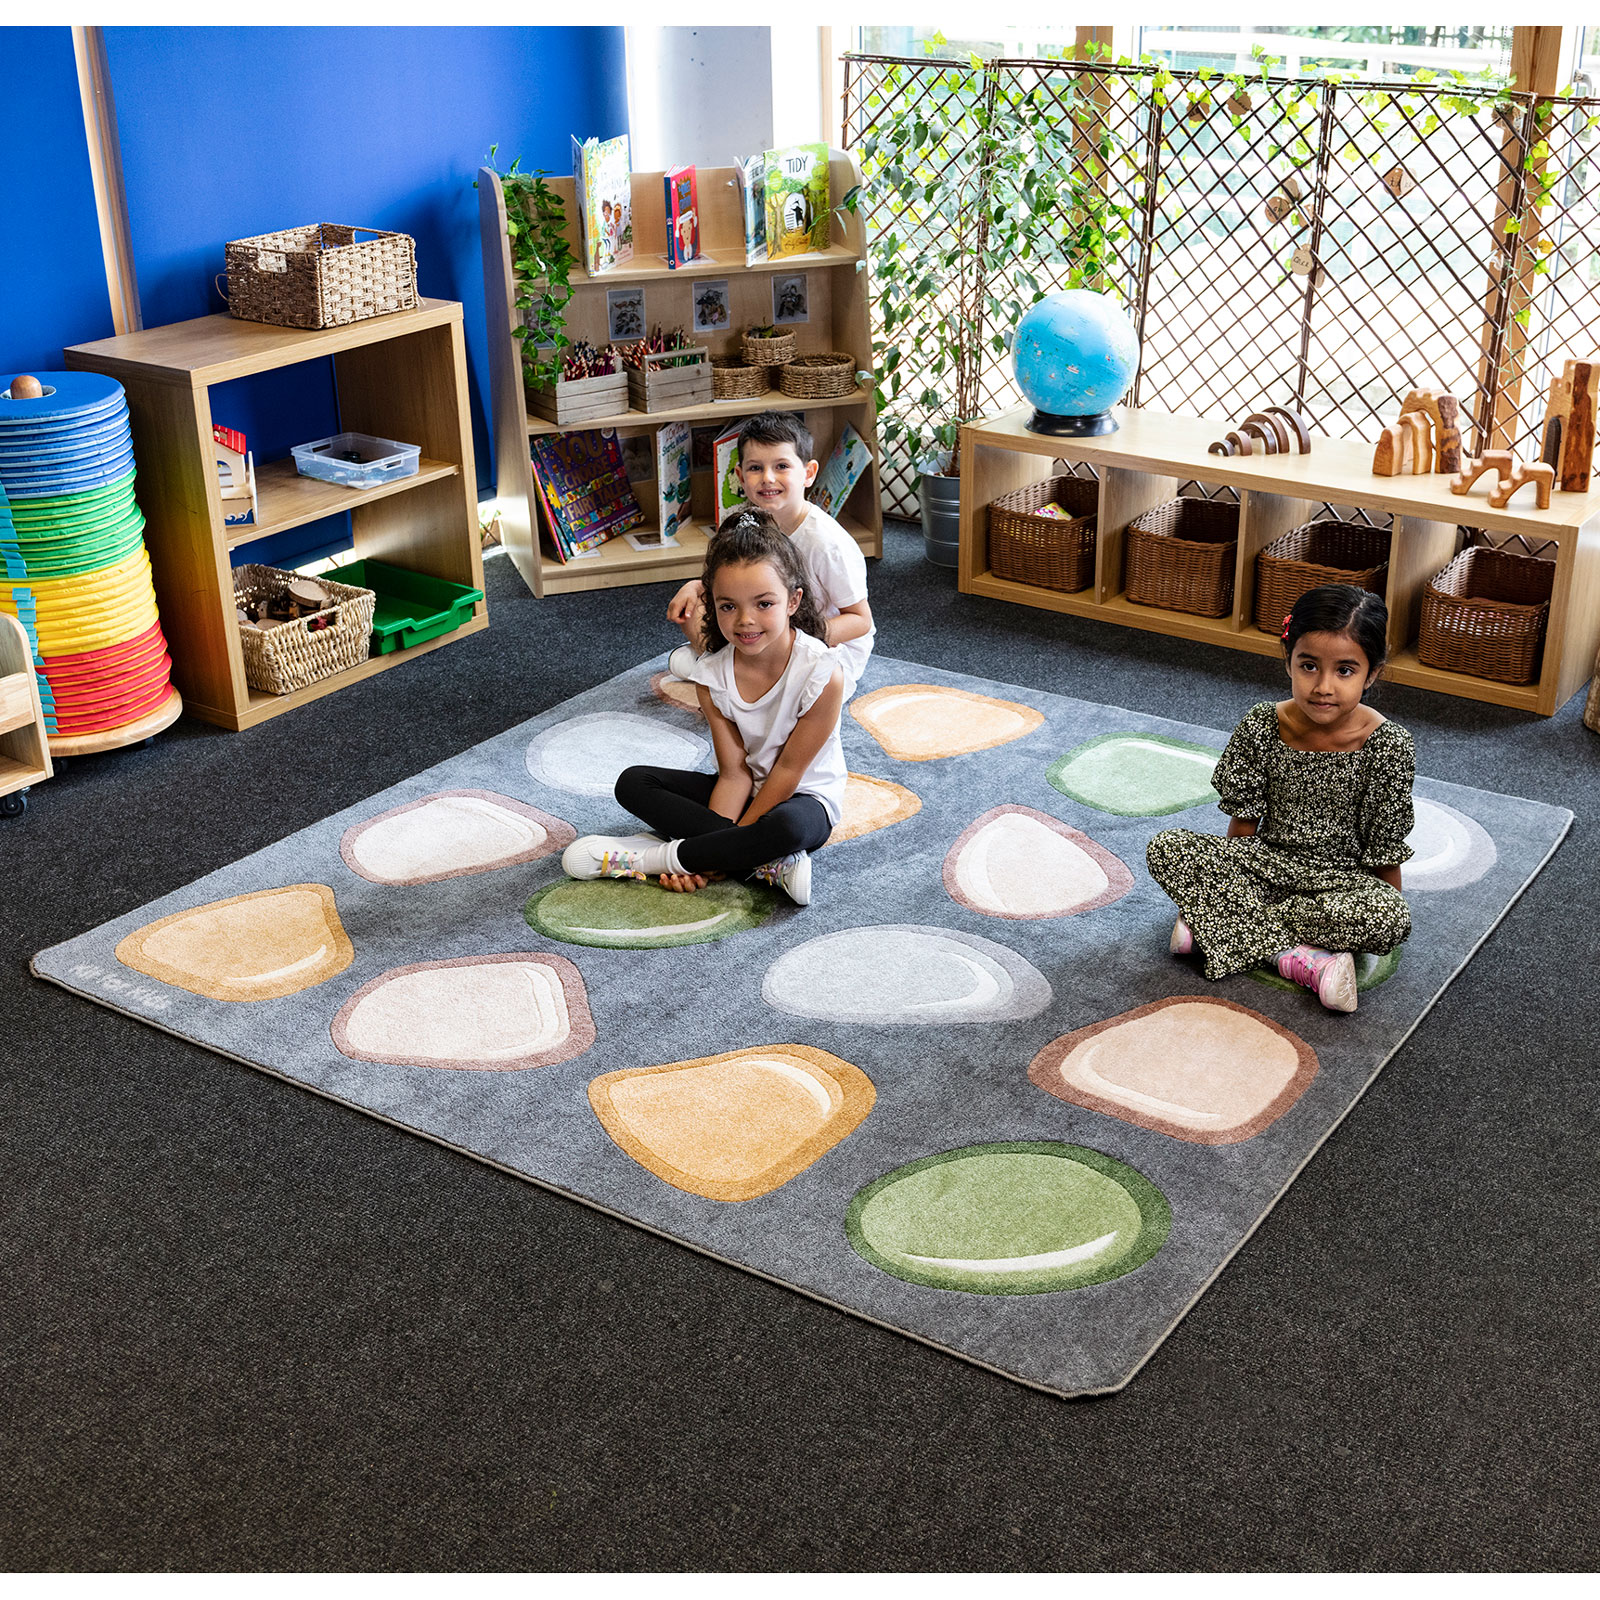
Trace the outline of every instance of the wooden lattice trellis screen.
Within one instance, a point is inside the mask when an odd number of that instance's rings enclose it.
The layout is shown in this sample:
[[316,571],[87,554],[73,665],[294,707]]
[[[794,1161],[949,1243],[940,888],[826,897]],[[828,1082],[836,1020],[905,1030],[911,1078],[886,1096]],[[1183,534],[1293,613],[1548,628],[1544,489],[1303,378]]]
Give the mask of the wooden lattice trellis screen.
[[[1226,84],[1160,68],[1003,59],[970,68],[950,61],[850,55],[844,83],[845,142],[858,147],[880,120],[930,100],[930,89],[951,72],[979,74],[992,94],[1019,96],[1040,107],[1065,98],[1077,104],[1081,158],[1130,224],[1112,235],[1100,282],[1123,300],[1139,327],[1143,359],[1130,399],[1137,405],[1230,418],[1272,403],[1295,403],[1317,430],[1339,437],[1372,437],[1411,387],[1432,381],[1459,395],[1473,420],[1473,448],[1511,445],[1536,458],[1547,386],[1567,356],[1588,357],[1600,342],[1600,201],[1589,180],[1600,100],[1552,100],[1457,83],[1252,81],[1247,110]],[[916,470],[903,451],[884,451],[884,511],[914,516]],[[1006,357],[987,338],[980,387],[986,413],[1020,403]],[[1043,289],[1064,286],[1072,264],[1072,225],[1065,217],[1051,248],[1028,268]],[[920,422],[916,338],[900,334],[902,388],[890,411]],[[931,128],[930,176],[976,156]],[[892,224],[902,241],[932,224],[902,206]],[[886,222],[865,161],[867,226]],[[1292,257],[1304,245],[1321,273],[1291,272]],[[961,173],[983,202],[983,173]]]

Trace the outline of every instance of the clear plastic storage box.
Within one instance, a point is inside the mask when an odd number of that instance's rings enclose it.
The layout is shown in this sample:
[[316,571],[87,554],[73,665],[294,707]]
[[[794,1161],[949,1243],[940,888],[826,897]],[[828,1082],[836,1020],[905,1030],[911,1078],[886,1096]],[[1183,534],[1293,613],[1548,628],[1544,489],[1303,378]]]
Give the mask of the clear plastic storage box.
[[292,453],[299,474],[355,488],[369,487],[414,475],[419,471],[420,447],[359,433],[348,432],[294,447]]

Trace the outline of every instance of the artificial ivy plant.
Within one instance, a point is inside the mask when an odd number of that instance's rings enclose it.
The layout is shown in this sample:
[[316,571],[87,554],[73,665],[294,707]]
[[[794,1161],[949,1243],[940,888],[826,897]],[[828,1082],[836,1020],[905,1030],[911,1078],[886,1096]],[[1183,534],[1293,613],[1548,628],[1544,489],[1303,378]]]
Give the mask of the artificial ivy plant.
[[521,315],[515,335],[521,340],[524,381],[533,388],[553,384],[560,378],[563,352],[571,347],[565,329],[565,309],[571,298],[570,273],[576,259],[567,241],[564,204],[547,182],[548,172],[520,170],[520,156],[502,173],[494,165],[498,144],[491,146],[487,162],[499,178],[504,196],[515,292],[514,305]]

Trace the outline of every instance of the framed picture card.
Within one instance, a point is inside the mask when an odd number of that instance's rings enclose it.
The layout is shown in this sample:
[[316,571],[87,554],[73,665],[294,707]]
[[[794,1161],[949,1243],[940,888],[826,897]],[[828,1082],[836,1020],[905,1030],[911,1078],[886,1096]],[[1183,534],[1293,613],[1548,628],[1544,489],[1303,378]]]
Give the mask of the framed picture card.
[[608,321],[608,338],[613,341],[643,339],[646,333],[644,290],[642,286],[607,290],[606,296]]
[[809,318],[808,281],[805,273],[788,275],[774,274],[772,278],[772,322],[776,325],[807,323]]
[[697,333],[709,333],[725,331],[732,326],[728,279],[696,283],[693,292],[693,331]]

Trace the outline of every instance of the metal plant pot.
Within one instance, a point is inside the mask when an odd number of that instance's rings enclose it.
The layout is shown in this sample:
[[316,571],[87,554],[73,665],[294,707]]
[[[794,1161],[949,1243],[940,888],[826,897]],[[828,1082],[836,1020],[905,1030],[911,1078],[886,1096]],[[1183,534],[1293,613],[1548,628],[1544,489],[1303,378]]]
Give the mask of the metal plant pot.
[[919,490],[926,559],[931,563],[952,568],[958,565],[959,541],[960,477],[952,475],[923,474]]

